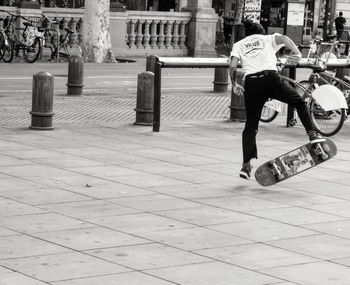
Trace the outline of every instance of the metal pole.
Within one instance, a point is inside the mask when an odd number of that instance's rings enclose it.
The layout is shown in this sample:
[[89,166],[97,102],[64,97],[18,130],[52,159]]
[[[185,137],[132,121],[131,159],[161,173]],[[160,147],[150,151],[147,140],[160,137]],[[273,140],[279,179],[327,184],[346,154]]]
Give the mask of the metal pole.
[[159,132],[160,126],[160,119],[161,99],[161,64],[158,60],[155,64],[154,84],[154,106],[153,125],[153,131],[155,132]]
[[[295,124],[295,110],[292,106],[288,105],[287,118],[286,126],[289,127],[294,126]],[[289,67],[288,69],[289,75],[288,73],[288,77],[294,80],[296,79],[296,67]]]

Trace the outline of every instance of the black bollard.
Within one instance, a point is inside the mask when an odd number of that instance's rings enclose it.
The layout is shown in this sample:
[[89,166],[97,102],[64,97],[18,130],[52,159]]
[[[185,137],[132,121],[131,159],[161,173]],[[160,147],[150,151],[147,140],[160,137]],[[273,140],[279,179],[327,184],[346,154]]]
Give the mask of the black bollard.
[[43,130],[53,130],[52,124],[53,110],[53,100],[54,80],[54,76],[47,72],[43,71],[33,75],[32,101],[32,110],[30,113],[32,116],[30,129]]
[[136,114],[136,118],[135,125],[153,125],[154,90],[154,72],[147,71],[138,75],[137,98],[136,109],[135,107]]
[[84,62],[83,57],[78,55],[74,55],[69,58],[68,75],[67,91],[67,95],[82,95],[83,89],[83,80]]
[[[229,83],[228,76],[228,67],[223,67],[225,68],[220,67],[216,67],[215,69],[214,78],[213,85],[214,83],[214,92],[226,92],[228,88]],[[228,58],[224,55],[219,56],[221,57]]]
[[[232,89],[231,93],[230,118],[231,121],[245,121],[246,119],[246,113],[244,100],[244,96],[242,95],[240,96],[236,94],[235,94]],[[241,70],[237,70],[236,79],[237,83],[242,86],[242,82],[244,74],[245,73]]]
[[155,68],[155,64],[157,60],[157,56],[153,55],[149,55],[151,56],[147,56],[146,61],[146,71],[150,71],[154,73]]

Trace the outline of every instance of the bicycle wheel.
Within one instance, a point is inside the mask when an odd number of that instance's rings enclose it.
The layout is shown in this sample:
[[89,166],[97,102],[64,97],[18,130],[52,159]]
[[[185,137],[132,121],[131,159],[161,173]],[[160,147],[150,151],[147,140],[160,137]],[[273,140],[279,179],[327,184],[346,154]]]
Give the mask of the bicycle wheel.
[[[343,84],[339,82],[338,81],[335,85],[335,87],[337,87],[343,94],[346,100],[349,107],[350,107],[350,89],[346,86]],[[348,107],[347,111],[347,115],[349,115],[350,114],[350,110]]]
[[81,56],[82,54],[82,50],[79,44],[75,43],[76,44],[65,44],[59,47],[59,55],[60,59],[70,60],[68,59],[72,56]]
[[[341,129],[346,118],[346,113],[344,108],[341,108],[329,111],[325,111],[318,103],[303,90],[301,88],[297,88],[299,93],[305,100],[309,109],[310,115],[314,125],[316,129],[321,135],[329,137],[335,135]],[[307,89],[310,93],[315,89],[314,85],[308,81],[302,81],[298,83]]]
[[12,62],[14,55],[14,49],[12,40],[8,39],[7,38],[7,42],[4,47],[3,52],[3,61],[8,63],[11,62]]
[[5,37],[3,33],[1,31],[0,34],[0,61],[3,57],[5,44]]
[[32,45],[24,47],[23,52],[23,57],[26,62],[31,63],[35,62],[39,57],[41,53],[42,47],[41,42],[39,38],[35,38],[35,39]]
[[262,112],[260,117],[260,121],[266,123],[272,122],[277,116],[279,112],[269,107],[268,104],[265,104],[262,110]]
[[334,109],[336,110],[325,111],[312,97],[310,102],[309,107],[310,114],[315,127],[320,134],[324,136],[332,136],[338,133],[342,127],[346,118],[346,112],[344,108]]
[[308,91],[306,91],[298,86],[297,84],[296,86],[296,90],[302,98],[304,98],[305,101],[308,102],[308,100],[310,97],[309,93],[310,93],[315,89],[313,85],[313,84],[306,80],[305,80],[298,82],[301,86],[305,88]]

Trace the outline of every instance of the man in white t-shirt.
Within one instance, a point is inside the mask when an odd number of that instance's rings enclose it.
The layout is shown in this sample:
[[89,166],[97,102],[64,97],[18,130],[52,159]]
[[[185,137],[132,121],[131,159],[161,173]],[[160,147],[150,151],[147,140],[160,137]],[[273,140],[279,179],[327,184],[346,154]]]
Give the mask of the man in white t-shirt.
[[[296,65],[301,60],[301,53],[291,39],[284,35],[277,34],[269,35],[265,35],[265,31],[262,25],[251,20],[245,20],[245,38],[234,44],[230,56],[230,75],[232,83],[233,92],[239,96],[244,95],[245,106],[247,118],[242,136],[243,160],[243,164],[239,176],[246,179],[250,179],[251,169],[250,159],[257,158],[257,153],[256,136],[262,109],[266,101],[270,98],[276,99],[290,105],[296,109],[300,119],[309,137],[310,142],[315,143],[326,140],[316,132],[306,105],[304,99],[298,94],[296,90],[282,80],[277,71],[277,60],[276,53],[280,47],[285,46],[292,52],[287,61]],[[245,74],[243,86],[237,84],[235,77],[239,61]]]

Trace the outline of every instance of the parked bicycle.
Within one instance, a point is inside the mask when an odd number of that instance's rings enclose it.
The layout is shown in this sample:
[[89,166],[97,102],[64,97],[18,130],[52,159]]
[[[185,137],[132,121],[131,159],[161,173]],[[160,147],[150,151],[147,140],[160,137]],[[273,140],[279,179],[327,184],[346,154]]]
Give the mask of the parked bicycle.
[[[325,87],[324,90],[328,87],[332,87],[335,89],[329,89],[328,100],[330,101],[332,100],[337,101],[340,97],[344,100],[343,104],[334,104],[335,108],[327,108],[322,106],[322,102],[318,102],[321,100],[313,100],[309,102],[309,106],[310,112],[315,124],[320,131],[321,134],[325,136],[332,136],[339,132],[347,118],[347,114],[346,110],[347,106],[345,99],[342,94],[338,95],[339,96],[333,95],[337,91],[341,93],[338,88],[334,87],[331,83],[330,85],[328,80],[324,78],[329,75],[329,78],[338,82],[339,79],[330,75],[325,73],[327,69],[326,64],[322,61],[316,61],[314,65],[310,65],[310,68],[312,68],[312,72],[308,80],[305,80],[298,82],[303,86],[310,92],[314,95],[314,92],[321,87]],[[308,99],[308,95],[306,98],[303,92],[301,95],[304,96],[307,101]],[[326,105],[329,102],[325,102]]]
[[[342,94],[337,93],[339,90],[325,81],[326,89],[330,86],[334,88],[327,91],[328,92],[326,100],[319,100],[325,98],[324,94],[320,94],[320,92],[324,92],[324,89],[319,89],[319,82],[324,79],[320,74],[327,70],[325,62],[319,59],[308,65],[307,67],[312,69],[312,73],[309,78],[310,79],[299,82],[281,75],[282,79],[289,82],[299,93],[305,100],[313,122],[318,132],[325,136],[332,136],[339,132],[343,125],[347,117],[346,114],[346,103]],[[281,108],[281,103],[276,100],[270,100],[265,105],[261,117],[261,121],[266,122],[271,122],[276,118]],[[314,92],[317,88],[318,92]]]
[[[8,62],[12,61],[13,57],[12,53],[17,56],[19,56],[19,52],[22,51],[23,57],[26,62],[31,63],[35,62],[41,55],[42,47],[43,30],[42,30],[37,22],[27,18],[26,17],[13,14],[11,12],[0,10],[2,12],[6,12],[10,16],[4,24],[4,31],[8,38],[12,43],[12,50],[7,49],[8,54],[7,58],[2,57],[4,61]],[[24,28],[16,28],[16,21],[18,17],[22,18],[26,22],[23,22]]]
[[44,38],[43,45],[44,48],[50,48],[50,56],[51,60],[56,59],[59,61],[59,59],[68,60],[70,56],[77,55],[82,55],[82,50],[77,40],[77,36],[73,30],[69,25],[65,26],[64,22],[57,22],[59,21],[49,19],[46,15],[42,14],[43,22],[44,33],[43,38]]
[[5,28],[4,30],[4,20],[1,20],[2,24],[2,28],[0,30],[0,61],[2,58],[4,62],[11,62],[13,58],[14,53],[13,44],[11,40],[8,36],[8,32]]

